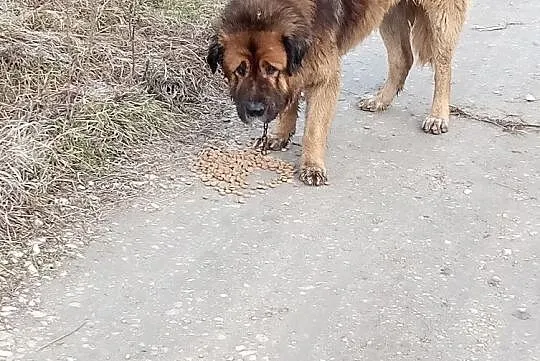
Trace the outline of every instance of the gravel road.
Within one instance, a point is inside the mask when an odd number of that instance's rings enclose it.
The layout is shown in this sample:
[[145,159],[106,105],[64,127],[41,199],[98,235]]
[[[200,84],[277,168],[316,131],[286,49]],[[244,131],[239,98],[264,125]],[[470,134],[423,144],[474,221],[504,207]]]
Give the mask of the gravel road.
[[[244,204],[210,193],[197,181],[180,192],[133,202],[142,206],[118,209],[108,221],[108,232],[81,252],[85,256],[68,264],[54,279],[45,280],[33,292],[37,301],[24,313],[8,307],[0,311],[15,328],[0,333],[0,360],[164,360],[168,361],[221,360],[340,361],[371,360],[462,360],[531,361],[540,359],[540,133],[531,128],[510,132],[487,122],[518,114],[526,122],[540,124],[540,88],[540,20],[540,1],[499,1],[498,6],[474,3],[455,59],[453,104],[474,114],[485,116],[482,121],[460,117],[452,119],[450,132],[443,136],[428,136],[419,128],[431,102],[432,71],[414,68],[404,92],[385,114],[366,114],[355,107],[357,97],[376,88],[384,80],[386,69],[385,50],[376,33],[345,58],[344,85],[327,152],[330,186],[312,189],[297,182],[271,189]],[[279,155],[290,160],[298,159],[299,146]],[[153,203],[152,211],[144,211],[143,205]]]

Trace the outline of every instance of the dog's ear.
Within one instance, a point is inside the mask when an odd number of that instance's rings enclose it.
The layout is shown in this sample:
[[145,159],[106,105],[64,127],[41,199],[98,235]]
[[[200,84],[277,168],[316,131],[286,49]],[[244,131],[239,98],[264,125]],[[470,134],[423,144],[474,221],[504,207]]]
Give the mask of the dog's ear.
[[223,60],[224,50],[223,46],[219,43],[218,36],[214,35],[210,40],[207,57],[206,60],[209,65],[213,74],[217,71],[218,67],[223,65]]
[[291,76],[298,71],[302,64],[302,61],[308,50],[309,46],[308,41],[302,37],[294,36],[283,36],[283,42],[284,46],[287,56],[287,71]]

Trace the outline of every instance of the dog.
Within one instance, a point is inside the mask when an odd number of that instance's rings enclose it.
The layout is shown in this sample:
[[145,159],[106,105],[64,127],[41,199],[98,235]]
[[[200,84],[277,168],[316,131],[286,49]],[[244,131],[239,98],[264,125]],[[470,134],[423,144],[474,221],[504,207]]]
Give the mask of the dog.
[[206,60],[212,73],[221,69],[240,119],[245,123],[278,121],[269,136],[269,150],[280,150],[287,146],[296,130],[299,101],[303,92],[306,102],[306,119],[299,173],[299,179],[308,185],[319,186],[327,182],[325,159],[326,144],[330,126],[335,113],[338,95],[341,85],[341,59],[345,54],[378,28],[387,50],[388,74],[385,83],[376,94],[359,100],[358,105],[364,111],[384,111],[403,87],[414,60],[413,49],[421,65],[430,64],[434,71],[435,83],[431,111],[421,125],[425,132],[437,135],[448,132],[451,73],[451,63],[469,5],[467,0],[231,0],[225,7],[211,37]]

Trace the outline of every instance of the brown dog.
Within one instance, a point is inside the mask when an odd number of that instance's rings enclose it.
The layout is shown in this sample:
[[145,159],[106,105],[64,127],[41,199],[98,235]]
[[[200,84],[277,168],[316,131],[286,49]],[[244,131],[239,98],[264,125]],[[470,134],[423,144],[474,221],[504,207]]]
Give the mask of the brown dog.
[[386,109],[403,86],[413,62],[411,42],[421,64],[432,64],[435,74],[435,86],[431,113],[423,123],[424,132],[440,134],[448,131],[451,64],[454,51],[465,17],[468,0],[231,0],[224,10],[217,32],[210,44],[207,60],[213,73],[221,66],[241,120],[248,123],[257,120],[267,123],[278,117],[278,122],[270,138],[270,149],[278,150],[286,146],[295,132],[300,94],[305,91],[307,107],[300,178],[307,185],[322,185],[327,179],[324,159],[328,132],[335,110],[340,87],[341,57],[378,27],[388,52],[388,75],[385,84],[376,95],[360,101],[359,105],[362,110],[377,111]]

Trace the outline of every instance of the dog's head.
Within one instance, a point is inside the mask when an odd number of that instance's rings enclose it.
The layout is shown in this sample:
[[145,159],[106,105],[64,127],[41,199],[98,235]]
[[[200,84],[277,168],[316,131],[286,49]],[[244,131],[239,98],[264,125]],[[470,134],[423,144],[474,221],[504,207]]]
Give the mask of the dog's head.
[[291,87],[291,80],[298,72],[302,66],[302,62],[308,50],[309,40],[304,36],[295,34],[287,22],[290,16],[281,16],[271,9],[259,9],[243,6],[238,13],[229,13],[229,18],[224,17],[226,23],[211,40],[208,50],[207,61],[214,74],[220,66],[228,83],[231,96],[236,106],[239,117],[243,122],[248,123],[258,120],[265,122],[270,122],[290,104],[298,90]]

